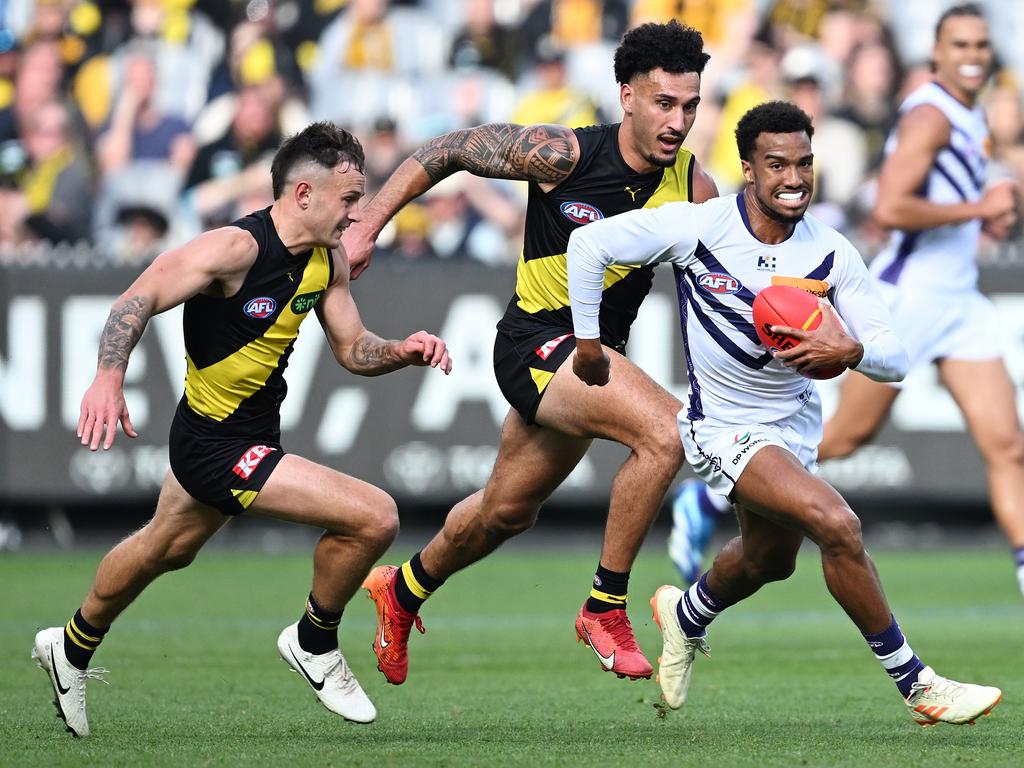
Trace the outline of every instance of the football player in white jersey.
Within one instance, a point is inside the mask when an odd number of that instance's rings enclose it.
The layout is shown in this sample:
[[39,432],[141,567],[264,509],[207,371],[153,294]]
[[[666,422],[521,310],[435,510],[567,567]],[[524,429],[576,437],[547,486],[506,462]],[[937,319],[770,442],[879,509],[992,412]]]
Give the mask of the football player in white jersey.
[[[1005,180],[984,190],[988,133],[978,96],[989,76],[993,58],[988,27],[977,4],[949,8],[937,23],[933,53],[935,79],[911,93],[902,106],[899,124],[889,143],[879,182],[874,218],[894,232],[889,245],[871,265],[892,311],[895,330],[907,348],[911,366],[936,362],[941,380],[955,400],[984,459],[994,514],[1014,550],[1020,587],[1024,593],[1024,435],[1020,430],[1015,388],[1007,372],[995,331],[998,325],[992,305],[977,289],[976,255],[980,230],[997,239],[1005,238],[1016,220],[1014,183]],[[825,426],[819,459],[847,456],[878,432],[900,390],[898,386],[881,384],[852,375],[844,382],[837,412]]]
[[[586,384],[602,385],[617,374],[599,340],[600,297],[608,265],[672,262],[678,287],[683,341],[690,384],[689,408],[679,412],[678,423],[687,459],[712,490],[734,502],[741,533],[723,548],[708,571],[685,591],[666,585],[651,600],[664,639],[658,678],[668,706],[678,709],[685,701],[695,651],[707,652],[706,627],[721,612],[769,582],[789,578],[805,536],[819,547],[826,584],[898,687],[916,723],[969,723],[992,710],[1002,696],[998,688],[959,683],[939,676],[915,655],[892,615],[874,565],[864,549],[859,520],[841,496],[815,474],[817,445],[821,435],[821,410],[815,384],[801,374],[816,368],[840,366],[855,369],[878,381],[899,381],[909,365],[905,350],[891,329],[888,311],[856,250],[839,233],[805,213],[814,189],[810,118],[791,103],[773,101],[750,110],[735,131],[746,183],[743,192],[700,204],[668,203],[656,209],[627,212],[576,230],[568,242],[568,278],[577,343],[573,369]],[[752,303],[757,292],[771,284],[789,284],[830,297],[819,304],[824,318],[816,331],[774,325],[772,332],[796,337],[800,344],[787,351],[767,351],[754,331]]]
[[[991,302],[978,291],[976,256],[980,231],[996,239],[1005,238],[1016,220],[1015,184],[1006,180],[985,189],[988,131],[978,95],[990,75],[993,57],[988,28],[978,4],[950,7],[937,22],[933,52],[934,79],[912,92],[902,105],[900,122],[888,142],[874,214],[878,222],[894,231],[887,247],[870,265],[893,315],[893,327],[908,351],[911,367],[936,362],[943,383],[952,394],[985,461],[993,510],[1013,549],[1020,588],[1024,593],[1024,439],[1017,414],[1015,388],[1008,374],[994,333],[997,323]],[[818,461],[847,456],[870,439],[880,429],[901,389],[897,382],[880,383],[861,376],[848,376],[843,383],[840,401],[834,416],[826,423]],[[674,525],[669,547],[673,561],[685,576],[696,572],[717,517],[729,507],[697,481],[688,481],[682,486],[673,506]]]

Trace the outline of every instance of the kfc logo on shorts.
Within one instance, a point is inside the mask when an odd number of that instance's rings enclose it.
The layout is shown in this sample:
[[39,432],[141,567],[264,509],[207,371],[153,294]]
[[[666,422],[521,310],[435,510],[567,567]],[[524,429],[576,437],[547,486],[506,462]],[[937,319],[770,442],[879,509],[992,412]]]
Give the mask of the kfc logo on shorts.
[[560,207],[561,212],[565,217],[574,222],[580,224],[587,224],[604,218],[603,213],[595,207],[587,203],[579,202],[565,202]]
[[254,445],[247,450],[232,469],[234,473],[245,480],[249,479],[260,463],[266,456],[276,449],[265,445]]
[[277,305],[276,300],[271,297],[264,296],[252,299],[245,304],[243,310],[245,314],[253,318],[262,319],[269,317],[275,312]]
[[700,276],[697,281],[700,288],[707,293],[721,295],[729,295],[737,293],[742,287],[741,283],[736,279],[730,275],[719,273],[710,272]]
[[574,335],[570,333],[549,340],[534,350],[535,354],[541,359],[546,361],[559,345],[566,339]]

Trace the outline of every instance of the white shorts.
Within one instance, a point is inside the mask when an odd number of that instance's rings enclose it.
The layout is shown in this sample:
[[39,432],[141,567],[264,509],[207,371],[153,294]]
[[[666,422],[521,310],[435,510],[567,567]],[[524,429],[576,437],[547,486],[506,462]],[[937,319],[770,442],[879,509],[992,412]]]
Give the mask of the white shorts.
[[736,482],[753,456],[763,448],[773,444],[793,454],[805,469],[813,474],[817,473],[817,452],[822,436],[822,422],[820,401],[816,394],[807,404],[793,415],[781,420],[765,424],[731,424],[709,418],[691,422],[686,417],[686,409],[680,410],[677,420],[686,458],[698,477],[715,493],[730,499]]
[[[998,340],[996,313],[992,303],[979,291],[961,292],[945,294],[922,291],[911,293],[886,283],[878,284],[892,314],[894,330],[907,351],[911,368],[943,359],[964,360],[990,360],[1002,357],[1002,350]],[[899,382],[891,385],[899,387]]]

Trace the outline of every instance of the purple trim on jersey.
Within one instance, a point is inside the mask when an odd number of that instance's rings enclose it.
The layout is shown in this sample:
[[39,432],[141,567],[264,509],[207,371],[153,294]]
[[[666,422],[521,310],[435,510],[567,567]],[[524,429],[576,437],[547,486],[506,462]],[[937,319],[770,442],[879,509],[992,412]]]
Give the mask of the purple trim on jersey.
[[904,236],[893,260],[881,273],[878,277],[880,281],[889,283],[895,285],[898,281],[908,258],[911,255],[922,232],[917,231],[915,232],[903,232]]
[[[745,192],[741,191],[736,197],[737,203],[741,218],[747,230],[751,235],[756,240],[760,243],[765,244],[760,238],[756,235],[751,226],[749,220],[743,200]],[[796,230],[795,226],[784,240],[774,244],[767,244],[765,245],[777,245],[791,238]],[[744,190],[747,188],[745,185]]]
[[755,344],[761,343],[753,324],[747,321],[737,312],[715,298],[698,291],[696,276],[687,269],[690,280],[693,285],[693,295],[700,295],[702,300],[714,311],[718,313],[728,321],[735,329],[743,334]]
[[834,250],[827,255],[819,266],[806,275],[806,279],[824,280],[824,278],[828,276],[834,265],[835,251]]
[[688,340],[687,321],[688,317],[687,298],[685,292],[684,271],[677,266],[673,266],[676,281],[681,331],[688,378],[690,387],[689,396],[689,406],[686,417],[691,421],[702,420],[704,416],[700,396],[700,386],[696,377],[691,358]]
[[938,158],[937,157],[933,165],[933,169],[941,175],[965,201],[970,201],[966,193],[962,187],[955,179],[949,171],[943,167]]
[[945,147],[950,153],[964,168],[975,187],[980,191],[984,186],[984,179],[980,178],[966,156],[964,155],[951,144]]
[[703,312],[690,291],[685,281],[680,280],[677,284],[682,286],[683,292],[693,308],[693,315],[711,338],[728,354],[738,362],[753,370],[760,370],[772,360],[772,354],[766,353],[759,358],[754,358],[740,348]]
[[[709,271],[724,274],[736,280],[735,276],[730,273],[702,242],[698,241],[694,255]],[[737,278],[737,283],[741,284],[741,288],[733,295],[748,304],[752,306],[755,296],[749,289],[742,287],[742,283]]]

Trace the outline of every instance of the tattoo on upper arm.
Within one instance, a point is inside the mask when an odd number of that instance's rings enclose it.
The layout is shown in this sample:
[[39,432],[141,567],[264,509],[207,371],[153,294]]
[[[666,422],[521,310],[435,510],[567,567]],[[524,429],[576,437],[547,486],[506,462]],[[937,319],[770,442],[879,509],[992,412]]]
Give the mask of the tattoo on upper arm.
[[131,352],[141,336],[150,316],[146,299],[134,295],[118,307],[112,309],[101,334],[99,350],[99,367],[125,370]]
[[422,165],[433,183],[457,171],[464,170],[479,176],[552,183],[564,180],[572,170],[578,158],[576,148],[570,139],[571,129],[553,125],[522,126],[509,124],[493,123],[448,133],[431,140],[412,155]]

